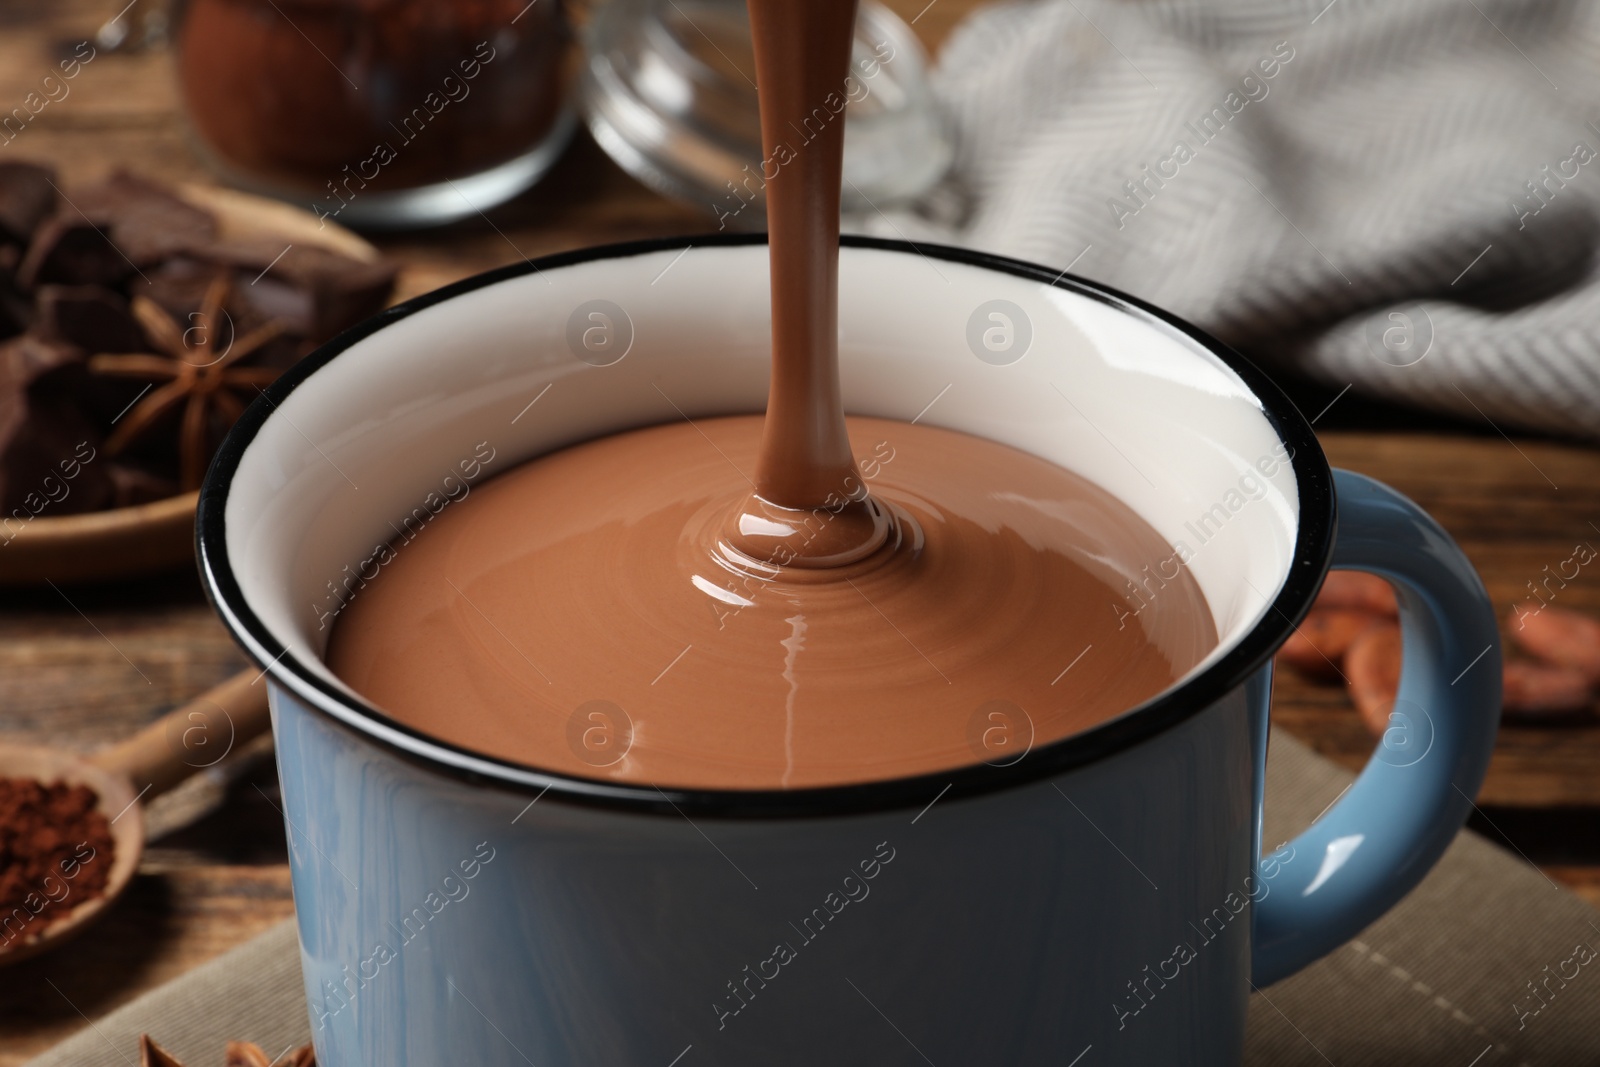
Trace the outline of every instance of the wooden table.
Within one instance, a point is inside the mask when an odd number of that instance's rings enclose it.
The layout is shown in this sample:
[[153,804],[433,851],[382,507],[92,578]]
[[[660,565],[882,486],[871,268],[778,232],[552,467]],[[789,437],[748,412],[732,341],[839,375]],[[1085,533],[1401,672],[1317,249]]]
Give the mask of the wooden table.
[[[201,782],[153,806],[151,820],[181,827],[154,841],[127,897],[87,936],[62,951],[0,973],[0,1067],[11,1067],[123,1002],[292,915],[285,845],[271,760],[258,756],[229,783]],[[90,750],[120,737],[240,668],[244,661],[204,602],[194,574],[183,572],[125,585],[0,595],[0,737]],[[1324,443],[1335,463],[1371,474],[1410,494],[1444,523],[1475,562],[1502,610],[1546,567],[1567,558],[1577,541],[1600,541],[1600,454],[1566,444],[1519,439],[1514,445],[1484,427],[1454,426],[1345,398],[1322,419]],[[408,266],[402,285],[410,293],[518,259],[611,240],[704,231],[708,218],[644,190],[580,136],[552,174],[534,191],[483,220],[383,243]],[[0,153],[53,161],[70,182],[88,179],[119,163],[171,181],[205,178],[179,119],[164,53],[103,54],[75,81],[69,98],[52,104]],[[1473,825],[1492,834],[1497,830],[1552,876],[1600,904],[1600,845],[1593,830],[1600,794],[1600,725],[1505,728]],[[0,0],[0,111],[9,111],[50,68],[58,43],[83,40],[124,1],[57,0],[49,5]],[[1372,744],[1341,692],[1283,674],[1278,681],[1277,722],[1347,767],[1360,766]],[[979,0],[888,0],[933,47]],[[1586,575],[1561,592],[1564,606],[1600,612],[1600,583]],[[1294,387],[1312,411],[1333,395],[1299,382]],[[145,0],[127,16],[136,20],[153,0]]]

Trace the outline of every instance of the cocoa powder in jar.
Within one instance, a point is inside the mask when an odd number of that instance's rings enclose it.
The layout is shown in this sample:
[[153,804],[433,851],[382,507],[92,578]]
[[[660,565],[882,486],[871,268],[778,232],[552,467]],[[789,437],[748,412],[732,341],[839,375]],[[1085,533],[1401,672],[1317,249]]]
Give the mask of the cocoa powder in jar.
[[452,0],[189,0],[183,7],[175,58],[180,88],[195,130],[223,165],[263,181],[301,188],[337,206],[336,195],[416,187],[478,173],[529,151],[551,131],[561,113],[568,25],[561,0]]

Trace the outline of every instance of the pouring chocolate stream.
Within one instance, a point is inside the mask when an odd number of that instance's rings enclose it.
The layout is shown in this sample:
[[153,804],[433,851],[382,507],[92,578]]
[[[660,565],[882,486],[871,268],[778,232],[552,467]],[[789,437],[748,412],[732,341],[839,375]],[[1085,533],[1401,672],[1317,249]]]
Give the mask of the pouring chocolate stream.
[[[749,0],[765,157],[775,168],[766,185],[773,320],[772,375],[754,490],[735,518],[727,542],[760,562],[799,567],[836,567],[862,559],[888,543],[892,516],[868,494],[851,451],[840,387],[838,355],[838,264],[845,94],[857,5],[855,0]],[[797,150],[790,142],[796,134],[806,140]]]
[[[387,562],[338,615],[326,655],[335,674],[394,718],[454,745],[548,770],[687,788],[785,789],[878,780],[1021,757],[1029,748],[1095,726],[1172,684],[1215,647],[1216,629],[1201,591],[1166,540],[1108,491],[1038,457],[946,428],[844,416],[839,365],[839,205],[854,0],[750,0],[762,111],[773,315],[770,392],[766,414],[695,419],[667,410],[666,421],[540,455],[479,485],[426,528],[376,550]],[[717,284],[680,269],[669,284]]]

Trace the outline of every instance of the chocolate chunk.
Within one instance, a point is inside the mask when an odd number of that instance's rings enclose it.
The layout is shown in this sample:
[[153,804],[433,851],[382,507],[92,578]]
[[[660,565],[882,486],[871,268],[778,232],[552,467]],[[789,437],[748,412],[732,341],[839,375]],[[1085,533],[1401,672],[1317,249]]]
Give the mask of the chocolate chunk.
[[139,394],[145,386],[136,380],[90,374],[82,351],[62,343],[44,340],[32,334],[24,334],[0,344],[0,399],[17,390],[27,390],[34,408],[41,410],[71,410],[86,418],[94,429],[93,440],[98,441],[115,420]]
[[240,302],[263,317],[282,320],[287,331],[319,343],[377,312],[387,304],[398,271],[389,261],[363,262],[320,247],[282,244],[275,241],[239,241],[215,244],[202,254],[239,269],[241,282],[234,289]]
[[125,298],[114,291],[96,286],[71,286],[43,285],[37,291],[37,319],[34,331],[42,340],[72,345],[91,354],[139,352],[149,351],[150,347]]
[[131,469],[117,472],[100,451],[105,430],[143,387],[140,383],[90,374],[80,351],[26,334],[0,345],[0,542],[16,532],[17,524],[35,516],[76,514],[174,493],[170,479],[163,480],[158,468],[133,469],[136,463],[123,456],[118,462]]
[[238,301],[257,315],[282,321],[286,330],[300,336],[314,338],[320,342],[338,331],[336,326],[333,330],[318,329],[317,297],[314,291],[287,283],[276,277],[264,277],[239,295]]
[[[217,263],[184,256],[169,260],[148,273],[151,284],[138,290],[163,309],[178,323],[187,326],[198,325],[197,317],[207,290],[220,272],[232,269]],[[215,348],[222,352],[231,351],[234,338],[243,337],[270,321],[254,303],[240,298],[239,294],[258,273],[259,269],[242,280],[235,274],[232,292],[219,325]],[[284,335],[269,341],[244,361],[252,365],[285,367],[300,357],[303,345],[292,336]]]
[[19,249],[15,246],[0,247],[0,340],[7,339],[27,329],[34,319],[33,304],[17,285],[13,273],[19,254]]
[[96,510],[109,506],[114,498],[114,489],[104,463],[96,463],[98,433],[78,409],[53,398],[42,401],[25,389],[0,387],[0,531],[0,540],[8,539],[16,531],[18,523],[42,515],[58,516]]
[[214,242],[218,223],[211,213],[186,202],[164,186],[120,171],[97,184],[72,190],[68,203],[37,228],[17,275],[26,288],[49,283],[73,285],[114,285],[136,271],[159,263],[190,248]]
[[29,388],[52,371],[81,360],[80,355],[65,345],[42,341],[30,335],[24,335],[0,345],[0,398],[7,393]]
[[207,290],[222,269],[217,264],[189,256],[178,256],[147,272],[150,282],[150,286],[139,291],[164,309],[178,324],[192,322],[191,316],[200,310]]
[[126,256],[141,268],[154,264],[191,248],[214,242],[219,227],[214,215],[185,201],[164,185],[118,170],[100,183],[71,190],[72,213],[84,215],[98,223],[109,224],[108,236]]
[[17,271],[18,281],[25,289],[47,284],[115,286],[134,271],[134,265],[112,240],[105,226],[97,225],[76,215],[58,214],[44,223],[37,231]]
[[9,161],[0,163],[0,240],[26,246],[37,228],[56,211],[57,193],[54,183],[55,172],[50,168],[33,163]]

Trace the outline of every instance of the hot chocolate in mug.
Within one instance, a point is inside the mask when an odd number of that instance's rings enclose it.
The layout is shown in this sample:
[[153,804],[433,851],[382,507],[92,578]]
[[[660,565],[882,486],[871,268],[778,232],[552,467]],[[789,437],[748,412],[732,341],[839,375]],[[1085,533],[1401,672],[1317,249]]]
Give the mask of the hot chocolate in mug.
[[[607,779],[604,768],[636,741],[626,713],[575,715],[569,735],[595,774],[556,774],[446,744],[387,717],[336,678],[321,658],[340,611],[416,536],[488,478],[553,449],[640,426],[763,409],[770,352],[767,249],[757,235],[635,244],[559,255],[479,276],[393,308],[319,350],[270,387],[225,441],[201,496],[200,564],[216,608],[269,677],[309,1012],[320,1064],[376,1064],[1058,1064],[1238,1063],[1249,991],[1293,973],[1357,934],[1421,880],[1460,827],[1488,763],[1498,718],[1500,672],[1495,617],[1478,577],[1448,536],[1408,500],[1359,474],[1330,470],[1307,422],[1261,371],[1197,330],[1129,297],[1040,267],[965,251],[847,237],[841,252],[840,343],[844,400],[850,413],[944,426],[1041,456],[1114,493],[1165,538],[1206,595],[1221,644],[1165,692],[1084,733],[1033,745],[1026,718],[974,709],[971,765],[920,777],[781,791],[694,790]],[[1329,567],[1374,571],[1398,590],[1406,659],[1390,728],[1361,777],[1314,825],[1281,847],[1260,838],[1272,654],[1302,617]],[[1128,600],[1085,611],[1160,611],[1159,582],[1131,574]]]

